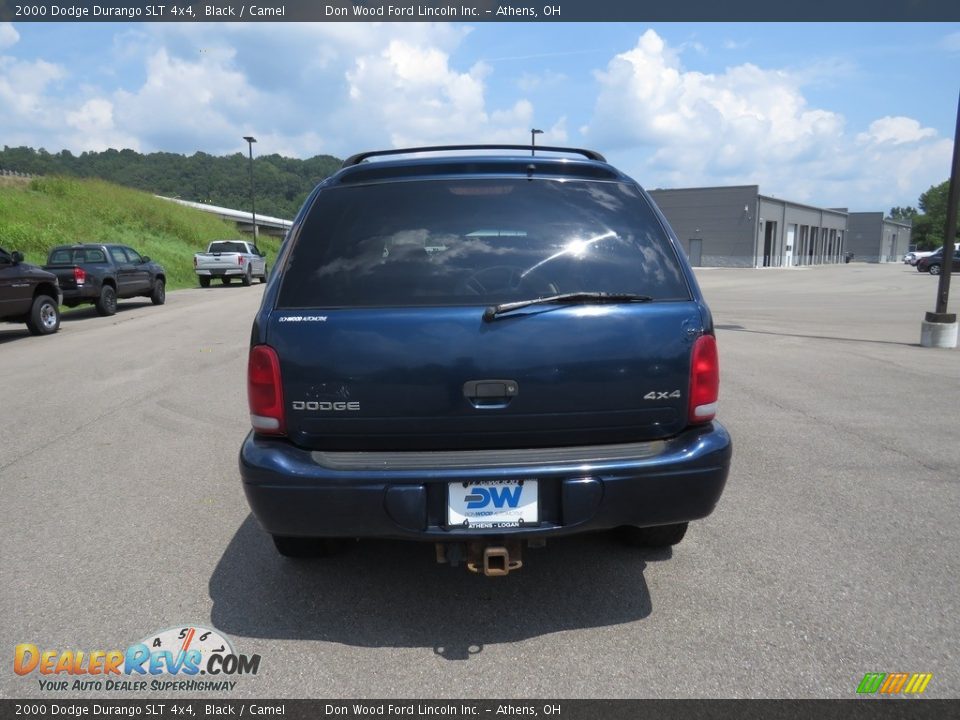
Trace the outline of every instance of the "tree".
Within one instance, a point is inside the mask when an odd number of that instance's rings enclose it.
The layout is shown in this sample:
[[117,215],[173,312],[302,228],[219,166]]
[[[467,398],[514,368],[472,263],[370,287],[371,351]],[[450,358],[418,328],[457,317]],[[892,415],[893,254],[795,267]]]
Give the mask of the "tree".
[[[144,155],[129,149],[81,153],[78,157],[66,150],[55,154],[26,147],[12,148],[4,145],[0,151],[0,169],[12,170],[35,175],[66,175],[84,177],[98,177],[111,182],[158,194],[243,210],[250,207],[250,194],[248,156],[240,152],[220,157],[199,152],[189,157],[174,153],[157,152]],[[316,184],[337,170],[341,161],[331,156],[318,156],[303,160],[273,155],[256,156],[253,162],[256,191],[256,208],[261,214],[293,219],[306,197]]]
[[897,206],[890,209],[889,216],[891,219],[901,221],[912,221],[918,214],[917,209],[911,206],[901,207]]
[[[911,239],[920,250],[932,250],[943,246],[948,192],[949,188],[949,181],[945,181],[937,185],[932,186],[925,192],[920,195],[918,202],[919,210],[908,206],[904,208],[897,207],[891,208],[890,217],[894,219],[910,219],[912,223]],[[909,212],[913,213],[912,217],[906,217]]]
[[945,181],[938,185],[932,186],[925,192],[920,195],[918,204],[923,213],[929,216],[934,223],[938,219],[942,219],[945,223],[946,215],[947,198],[949,187],[949,181]]

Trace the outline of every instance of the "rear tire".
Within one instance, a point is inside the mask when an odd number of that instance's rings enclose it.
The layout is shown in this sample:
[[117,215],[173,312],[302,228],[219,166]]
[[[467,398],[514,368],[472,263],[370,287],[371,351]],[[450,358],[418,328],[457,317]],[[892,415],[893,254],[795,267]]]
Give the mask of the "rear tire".
[[154,283],[150,298],[154,305],[163,305],[165,302],[165,283],[163,279],[157,278]]
[[616,528],[615,533],[618,539],[625,544],[636,547],[656,548],[666,548],[678,544],[683,539],[690,523],[684,523],[642,528],[631,526],[623,526]]
[[252,268],[248,265],[245,273],[242,277],[242,282],[243,286],[248,287],[252,284]]
[[260,281],[262,284],[267,282],[268,273],[268,269],[266,265],[264,265],[264,269],[263,273],[260,277]]
[[210,276],[198,276],[199,284],[201,288],[208,288],[210,285]]
[[27,323],[28,329],[32,335],[49,335],[57,332],[60,324],[60,313],[56,300],[46,295],[38,295],[34,300]]
[[117,310],[117,299],[116,292],[112,286],[106,284],[102,286],[100,295],[95,304],[97,313],[102,316],[111,316],[115,314]]
[[327,538],[308,538],[272,535],[273,542],[278,552],[285,557],[302,559],[328,557],[337,553],[341,547],[341,542],[335,539]]

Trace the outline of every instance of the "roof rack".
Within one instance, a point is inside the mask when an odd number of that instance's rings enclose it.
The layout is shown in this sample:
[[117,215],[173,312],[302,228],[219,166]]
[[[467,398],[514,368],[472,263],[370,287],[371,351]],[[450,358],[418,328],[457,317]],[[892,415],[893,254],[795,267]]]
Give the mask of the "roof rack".
[[588,159],[601,162],[606,162],[606,158],[601,154],[595,151],[586,149],[565,147],[501,144],[473,144],[469,145],[456,145],[430,146],[362,152],[351,156],[343,161],[342,168],[354,166],[372,157],[440,151],[483,150],[531,150],[554,152],[563,152],[582,155]]

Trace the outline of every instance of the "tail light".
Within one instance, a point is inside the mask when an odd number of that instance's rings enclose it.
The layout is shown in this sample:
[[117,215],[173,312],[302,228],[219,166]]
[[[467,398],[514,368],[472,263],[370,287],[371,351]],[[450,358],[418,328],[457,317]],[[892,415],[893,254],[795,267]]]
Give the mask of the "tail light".
[[238,255],[237,261],[238,259],[238,265],[242,266],[244,263],[244,259],[243,255]]
[[716,416],[719,388],[719,367],[716,340],[713,335],[703,335],[695,342],[692,352],[689,401],[689,420],[691,424],[699,424],[711,421]]
[[75,267],[73,272],[74,276],[75,283],[78,285],[84,285],[86,277],[86,272],[83,268],[79,267]]
[[196,256],[194,256],[193,261],[193,262],[195,269],[197,268],[198,264],[198,260]]
[[275,350],[268,345],[258,345],[251,348],[248,364],[248,396],[251,424],[256,432],[269,435],[285,435],[284,405],[279,360]]

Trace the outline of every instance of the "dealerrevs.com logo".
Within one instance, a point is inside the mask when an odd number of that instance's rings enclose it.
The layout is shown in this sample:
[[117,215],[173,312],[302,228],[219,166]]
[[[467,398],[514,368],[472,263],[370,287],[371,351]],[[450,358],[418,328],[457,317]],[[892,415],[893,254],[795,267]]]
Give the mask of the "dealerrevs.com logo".
[[236,676],[257,675],[261,659],[259,654],[246,655],[235,652],[231,643],[224,635],[215,630],[197,626],[186,626],[167,629],[151,635],[125,649],[101,650],[45,649],[31,643],[19,643],[14,650],[14,670],[17,675],[36,678],[42,691],[105,691],[128,692],[153,691],[232,691],[237,683]]

